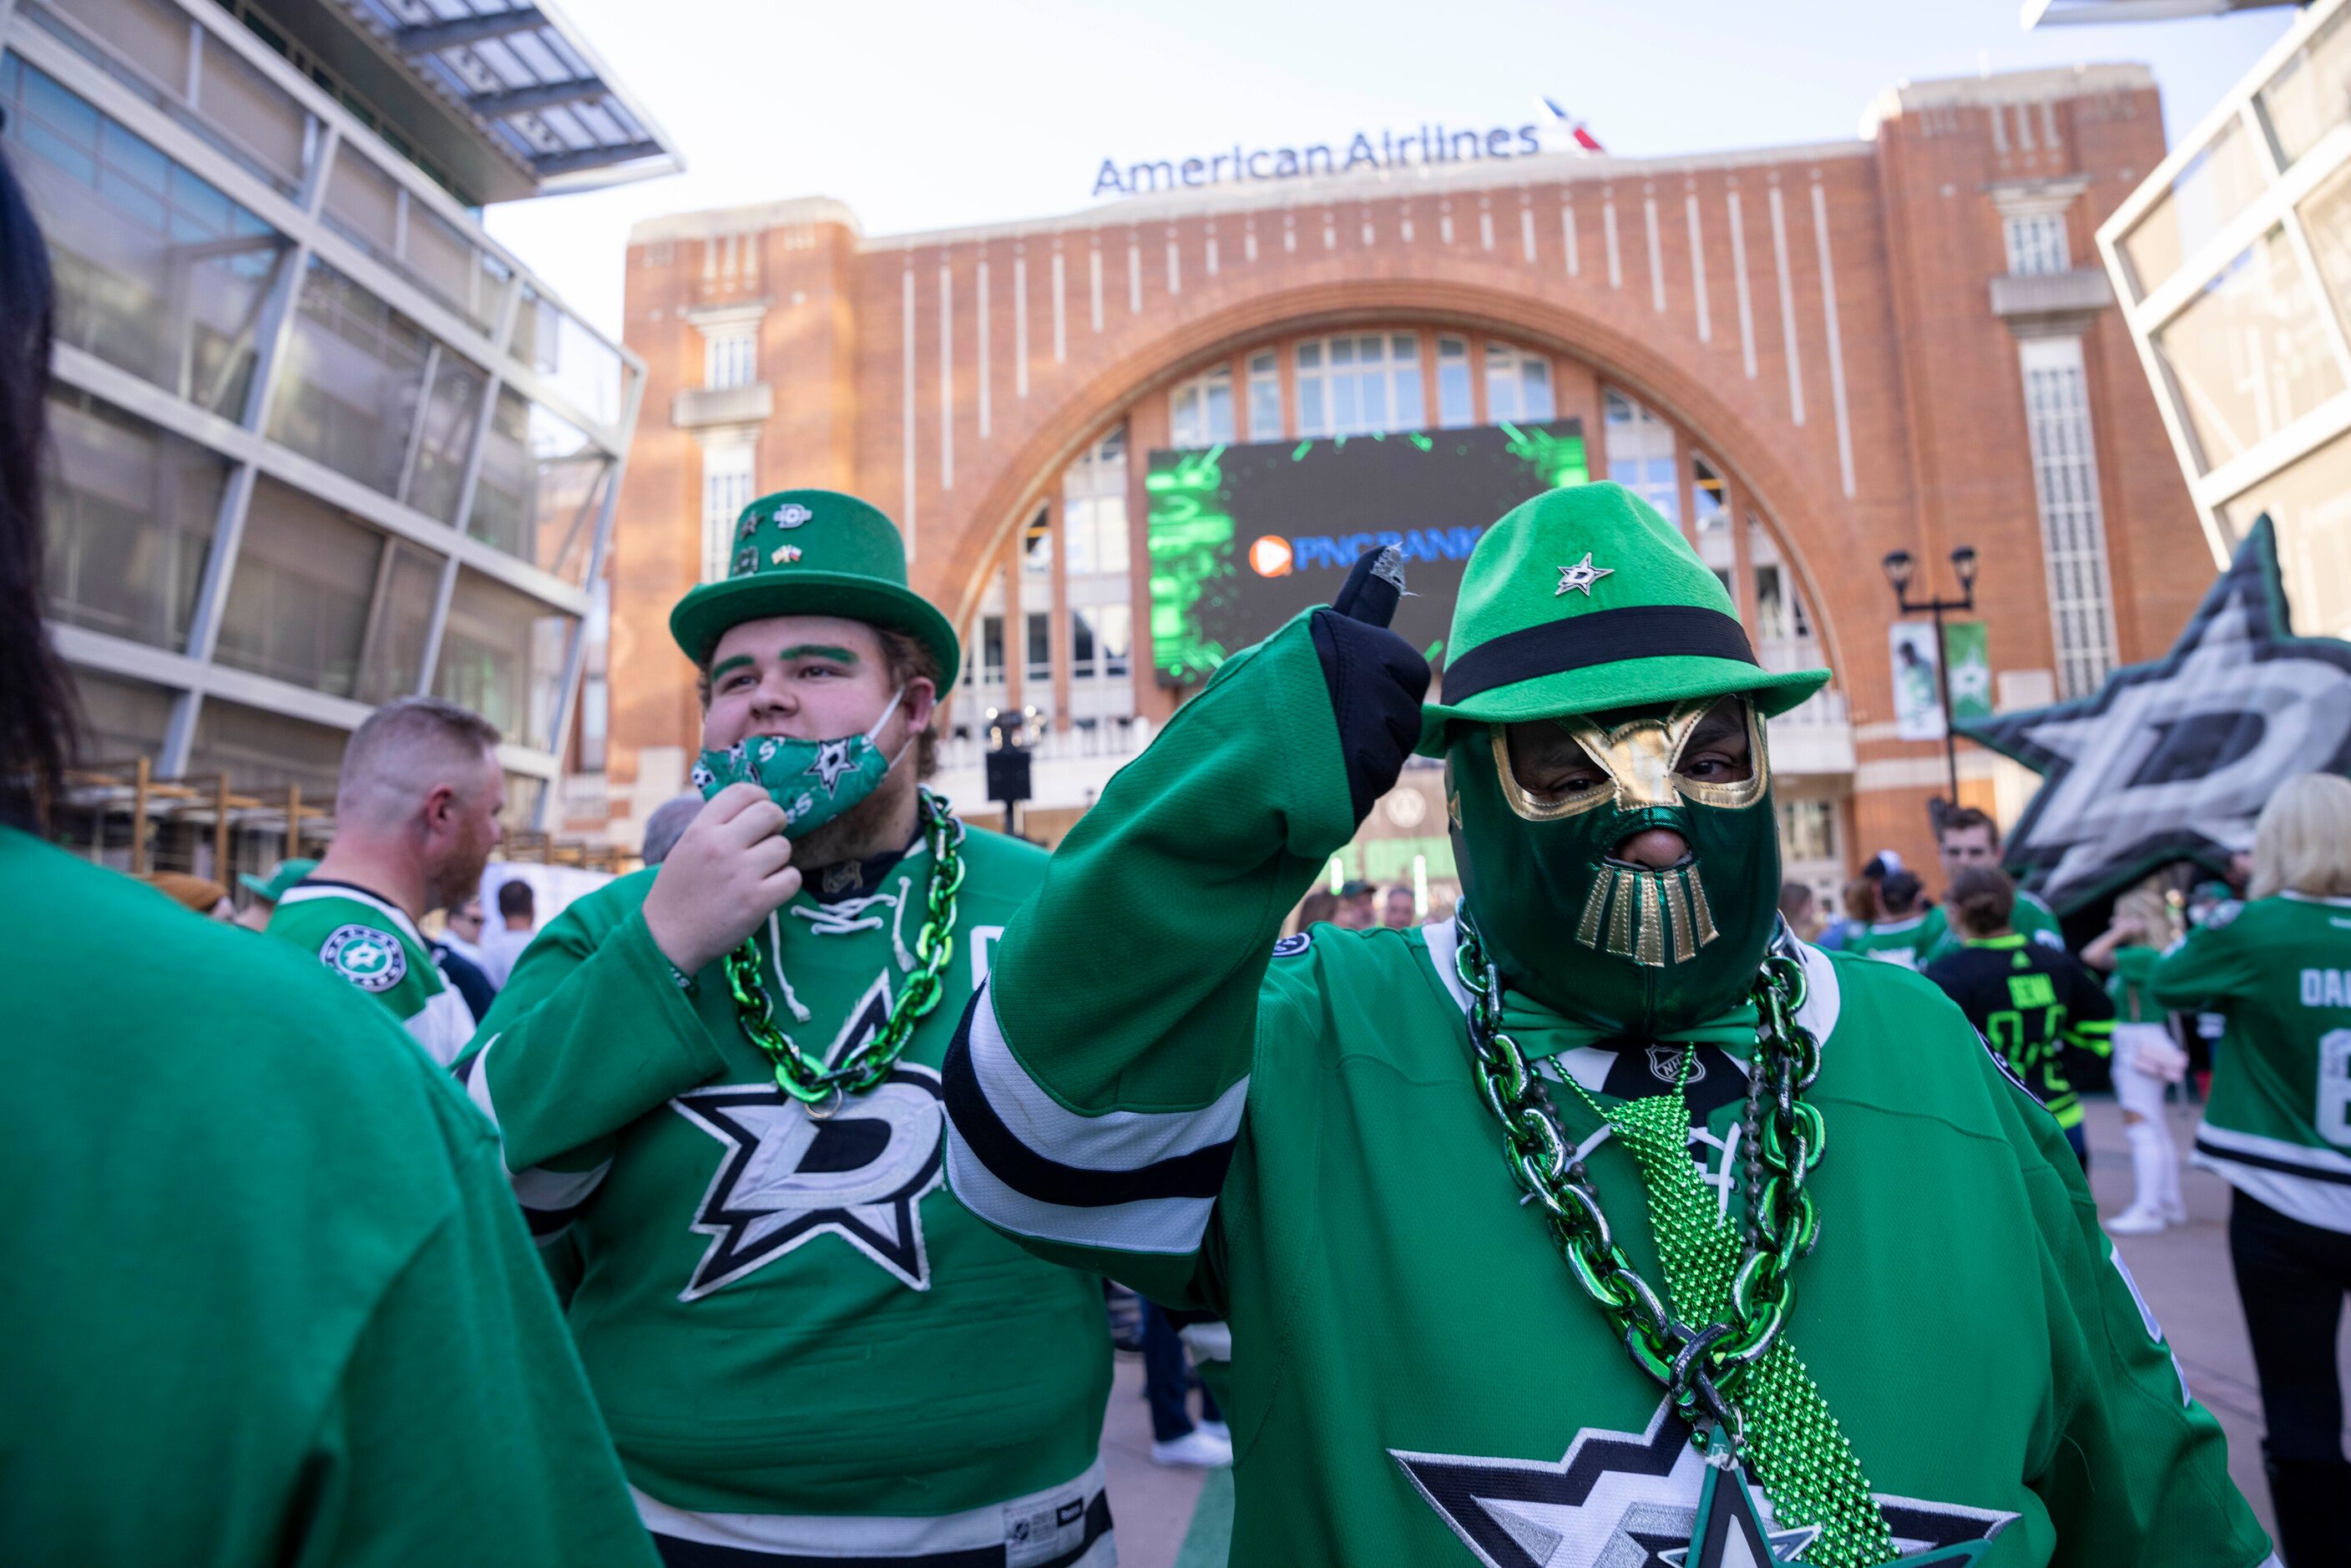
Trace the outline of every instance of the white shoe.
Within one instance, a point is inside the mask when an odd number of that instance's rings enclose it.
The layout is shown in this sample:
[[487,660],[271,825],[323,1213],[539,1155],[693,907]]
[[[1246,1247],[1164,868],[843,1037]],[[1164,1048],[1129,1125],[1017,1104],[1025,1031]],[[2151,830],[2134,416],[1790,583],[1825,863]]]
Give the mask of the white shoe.
[[1196,1430],[1205,1433],[1223,1442],[1229,1448],[1232,1439],[1229,1427],[1225,1421],[1203,1419],[1197,1424]]
[[2110,1235],[2138,1235],[2158,1233],[2166,1228],[2166,1217],[2158,1209],[2135,1205],[2104,1222],[2104,1228]]
[[1196,1427],[1192,1432],[1171,1441],[1153,1441],[1150,1453],[1151,1461],[1161,1466],[1207,1469],[1228,1467],[1233,1461],[1233,1451],[1228,1438],[1218,1437],[1204,1428]]

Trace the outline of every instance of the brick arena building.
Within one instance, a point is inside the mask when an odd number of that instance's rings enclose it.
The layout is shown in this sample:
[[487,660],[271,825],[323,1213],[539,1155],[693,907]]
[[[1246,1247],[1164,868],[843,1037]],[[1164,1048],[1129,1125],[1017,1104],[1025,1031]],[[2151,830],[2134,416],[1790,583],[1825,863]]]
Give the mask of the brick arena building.
[[[1906,85],[1882,94],[1855,141],[1647,160],[1531,148],[1534,135],[1470,139],[1444,162],[1384,154],[1371,169],[1186,187],[1200,161],[1106,171],[1154,191],[1063,215],[944,233],[868,237],[845,205],[822,198],[680,214],[639,225],[628,250],[624,337],[649,375],[609,567],[610,643],[591,654],[567,825],[629,840],[651,807],[680,789],[698,729],[693,679],[664,631],[669,607],[696,580],[725,571],[735,509],[755,495],[794,485],[841,487],[876,500],[906,529],[916,584],[965,628],[968,666],[955,695],[945,784],[969,815],[987,816],[978,765],[987,711],[1037,710],[1035,831],[1050,839],[1186,695],[1153,674],[1145,455],[1164,448],[1543,420],[1579,420],[1588,473],[1634,485],[1682,526],[1729,582],[1767,664],[1831,664],[1835,685],[1773,727],[1790,866],[1825,888],[1875,848],[1928,852],[1926,803],[1943,785],[1942,746],[1896,737],[1882,556],[1907,549],[1922,562],[1918,587],[1950,591],[1949,552],[1974,545],[1998,702],[2026,706],[2091,689],[2108,666],[2164,650],[2210,579],[2213,564],[2091,241],[2095,226],[2165,154],[2157,89],[2141,67],[2097,66]],[[1354,851],[1374,878],[1449,871],[1427,779],[1411,777]],[[2031,781],[1962,745],[1961,795],[2012,816]]]

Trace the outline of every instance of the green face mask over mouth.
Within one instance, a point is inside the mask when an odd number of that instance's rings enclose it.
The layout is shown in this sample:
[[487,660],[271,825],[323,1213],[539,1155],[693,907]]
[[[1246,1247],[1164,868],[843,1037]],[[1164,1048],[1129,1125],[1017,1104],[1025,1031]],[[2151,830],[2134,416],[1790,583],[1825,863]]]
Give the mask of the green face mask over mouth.
[[[1602,776],[1588,787],[1538,793],[1513,772],[1504,725],[1460,725],[1447,753],[1452,829],[1468,916],[1508,977],[1531,996],[1571,1019],[1614,1033],[1655,1036],[1696,1026],[1738,1004],[1752,982],[1772,935],[1781,875],[1763,728],[1750,704],[1740,703],[1751,760],[1749,777],[1733,780],[1700,779],[1683,772],[1684,752],[1716,698],[1647,712],[1606,727],[1580,715],[1557,721]],[[1676,866],[1660,870],[1618,859],[1616,848],[1648,829],[1668,829],[1685,839],[1690,852]]]

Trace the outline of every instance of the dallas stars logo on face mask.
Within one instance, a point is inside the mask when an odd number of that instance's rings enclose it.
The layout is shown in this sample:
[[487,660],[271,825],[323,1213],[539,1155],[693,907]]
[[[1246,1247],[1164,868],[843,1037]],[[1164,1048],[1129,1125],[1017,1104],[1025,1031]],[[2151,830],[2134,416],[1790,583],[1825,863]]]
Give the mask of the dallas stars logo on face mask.
[[2175,859],[2194,858],[2216,868],[2252,843],[2255,819],[2280,779],[2304,771],[2351,772],[2351,642],[2294,636],[2286,622],[2272,529],[2265,517],[2256,526],[2168,654],[2155,663],[2117,670],[2095,695],[1966,727],[1966,733],[2046,775],[2008,846],[2007,858],[2045,898],[2063,906],[2085,901]]
[[[1801,1560],[1818,1529],[1782,1527],[1751,1475],[1719,1474],[1691,1444],[1688,1429],[1672,1417],[1670,1401],[1662,1400],[1645,1431],[1636,1433],[1584,1428],[1558,1462],[1388,1450],[1409,1481],[1485,1568],[1758,1568]],[[1971,1562],[2018,1514],[1876,1495],[1905,1564],[1955,1564]]]
[[[883,1082],[820,1122],[770,1082],[702,1089],[673,1099],[671,1108],[726,1147],[690,1228],[713,1239],[679,1297],[691,1302],[743,1279],[821,1236],[836,1235],[901,1283],[918,1292],[929,1289],[927,1257],[919,1205],[943,1180],[943,1094],[937,1071],[901,1063]],[[886,973],[876,979],[826,1055],[828,1063],[884,1027],[892,1000]]]
[[863,737],[848,737],[821,743],[811,764],[804,772],[818,779],[829,797],[833,795],[841,778],[852,769],[855,765],[851,754],[854,741]]

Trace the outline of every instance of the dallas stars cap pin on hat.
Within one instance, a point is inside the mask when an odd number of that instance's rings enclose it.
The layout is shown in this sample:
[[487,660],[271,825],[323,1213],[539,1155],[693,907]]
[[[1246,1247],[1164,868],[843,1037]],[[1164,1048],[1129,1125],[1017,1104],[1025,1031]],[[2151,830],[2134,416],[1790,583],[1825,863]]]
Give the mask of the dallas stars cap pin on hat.
[[718,640],[729,629],[747,621],[791,614],[839,616],[906,632],[928,647],[939,664],[941,690],[951,689],[960,665],[959,643],[945,615],[909,587],[903,538],[888,517],[858,497],[811,488],[777,493],[750,503],[738,517],[727,578],[690,590],[673,611],[670,622],[675,642],[698,664],[706,664]]

